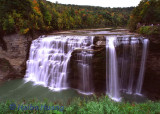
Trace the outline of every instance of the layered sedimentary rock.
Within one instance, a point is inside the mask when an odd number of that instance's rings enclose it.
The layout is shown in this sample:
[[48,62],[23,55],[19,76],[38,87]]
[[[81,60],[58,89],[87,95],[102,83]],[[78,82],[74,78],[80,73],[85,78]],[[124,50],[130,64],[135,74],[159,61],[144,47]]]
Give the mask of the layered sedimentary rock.
[[14,35],[8,35],[3,37],[3,42],[0,43],[1,44],[0,47],[0,80],[12,79],[17,78],[23,78],[25,74],[26,66],[26,60],[27,60],[29,55],[28,54],[30,47],[30,43],[32,40],[32,38],[28,36],[29,37],[17,34],[12,34]]

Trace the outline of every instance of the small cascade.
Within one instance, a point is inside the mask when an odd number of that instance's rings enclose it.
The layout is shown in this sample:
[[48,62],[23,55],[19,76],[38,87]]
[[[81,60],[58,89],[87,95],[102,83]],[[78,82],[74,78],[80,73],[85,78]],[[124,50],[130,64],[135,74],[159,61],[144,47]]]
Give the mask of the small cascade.
[[92,74],[93,70],[92,72],[92,67],[93,51],[92,49],[94,37],[92,37],[88,39],[91,39],[87,42],[90,42],[90,47],[83,47],[83,50],[82,48],[78,54],[77,52],[77,59],[76,57],[77,62],[77,66],[78,70],[77,74],[78,74],[80,78],[79,83],[79,92],[84,94],[89,95],[93,93],[93,85]]
[[78,75],[80,76],[80,80],[78,81],[80,81],[79,85],[80,83],[79,87],[80,91],[78,92],[84,93],[90,95],[88,94],[92,94],[93,90],[92,85],[92,64],[91,62],[93,54],[89,52],[83,51],[81,53],[77,54],[77,59],[79,60],[78,63]]
[[149,42],[148,39],[145,39],[141,42],[143,42],[143,48],[141,62],[140,71],[138,79],[138,81],[136,89],[136,94],[141,94],[142,87],[143,83],[144,76],[145,66],[147,54],[148,42]]
[[106,67],[110,69],[106,69],[107,72],[109,76],[108,75],[109,79],[107,82],[108,88],[107,92],[112,99],[118,101],[120,101],[121,98],[120,97],[119,83],[118,74],[117,58],[116,54],[115,45],[116,37],[108,37],[105,39],[109,41],[107,42],[106,40],[106,50],[108,49],[107,55],[108,53],[109,55],[110,56],[106,55],[107,57],[108,60],[109,58],[108,67]]
[[[84,48],[88,46],[89,48],[90,44],[88,41],[92,42],[92,38],[85,36],[51,36],[49,37],[43,38],[39,38],[33,41],[30,50],[30,56],[28,61],[27,62],[26,80],[30,80],[35,82],[37,84],[41,84],[52,89],[56,91],[58,91],[62,89],[66,89],[68,87],[67,82],[68,64],[70,60],[72,52],[77,48]],[[83,64],[83,73],[84,80],[83,78],[84,87],[86,83],[87,85],[88,78],[87,80],[88,73],[89,72],[88,69],[89,69],[87,65]],[[82,56],[82,61],[88,61],[83,59],[90,59],[88,55],[86,56]],[[89,40],[87,39],[91,39],[91,41]],[[84,55],[83,52],[82,55]]]
[[129,41],[127,38],[122,38],[121,42],[122,44],[121,43],[122,47],[122,51],[121,64],[119,71],[120,73],[120,85],[122,90],[125,91],[126,88],[128,84],[129,72],[127,71],[131,70],[129,68],[129,61],[130,63],[129,57],[129,53],[128,52],[130,51],[128,47]]
[[[139,40],[134,38],[135,37],[133,37],[129,39],[128,37],[124,37],[120,40],[119,44],[122,48],[122,52],[121,52],[122,54],[118,56],[119,60],[119,65],[120,63],[119,67],[120,77],[120,85],[121,91],[126,92],[129,94],[132,94],[134,90],[134,84],[135,76],[136,68],[135,70],[137,63],[136,59],[137,57],[137,48],[140,44],[139,45]],[[120,48],[119,46],[118,48]]]
[[133,90],[133,85],[135,73],[136,62],[137,52],[137,44],[138,44],[140,43],[136,40],[137,41],[132,40],[131,43],[131,47],[130,51],[131,53],[130,68],[129,73],[130,71],[129,75],[129,79],[127,91],[128,94],[132,94]]
[[94,44],[94,37],[91,37],[91,46],[95,45]]

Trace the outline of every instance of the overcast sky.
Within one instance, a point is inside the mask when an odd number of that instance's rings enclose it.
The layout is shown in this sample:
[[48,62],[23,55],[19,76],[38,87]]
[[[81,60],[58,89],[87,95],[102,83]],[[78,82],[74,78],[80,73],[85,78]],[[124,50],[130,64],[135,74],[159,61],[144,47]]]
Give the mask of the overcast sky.
[[48,0],[47,1],[55,2],[54,3],[57,1],[59,3],[65,4],[69,4],[84,5],[96,6],[107,7],[124,7],[137,6],[141,0]]

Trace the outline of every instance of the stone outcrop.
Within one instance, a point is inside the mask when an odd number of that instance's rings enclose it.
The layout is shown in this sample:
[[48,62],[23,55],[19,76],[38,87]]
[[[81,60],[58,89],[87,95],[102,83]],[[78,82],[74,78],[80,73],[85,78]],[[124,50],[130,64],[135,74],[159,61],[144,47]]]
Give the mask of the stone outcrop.
[[[15,34],[11,35],[8,35],[3,37],[3,42],[1,42],[2,46],[0,46],[0,80],[12,79],[16,78],[20,78],[24,77],[26,68],[26,61],[28,58],[29,50],[31,42],[33,38],[28,36],[28,37],[23,35]],[[6,47],[6,49],[4,49],[4,44]],[[35,37],[37,37],[36,35]]]
[[91,84],[89,85],[94,87],[94,90],[91,90],[97,93],[96,94],[98,95],[104,93],[105,95],[106,87],[106,50],[105,46],[106,42],[105,38],[102,36],[96,36],[94,39],[94,46],[92,46],[92,49],[77,49],[73,51],[71,58],[70,63],[68,79],[69,86],[73,88],[77,88],[80,89],[82,83],[79,83],[81,79],[81,71],[82,70],[78,69],[78,63],[82,62],[81,61],[79,58],[78,56],[77,58],[78,53],[81,53],[82,51],[88,54],[91,53],[93,54],[92,59],[87,63],[87,61],[83,60],[84,63],[85,61],[90,67],[91,72],[90,81],[92,82],[87,82]]

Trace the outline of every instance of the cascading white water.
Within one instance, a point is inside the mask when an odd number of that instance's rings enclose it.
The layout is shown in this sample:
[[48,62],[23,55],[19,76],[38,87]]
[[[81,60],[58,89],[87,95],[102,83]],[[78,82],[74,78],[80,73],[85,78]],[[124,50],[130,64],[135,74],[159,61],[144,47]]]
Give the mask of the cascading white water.
[[[108,37],[107,35],[106,40],[106,83],[107,93],[113,100],[118,101],[121,99],[120,92],[122,89],[124,93],[125,92],[129,94],[135,93],[140,95],[141,89],[142,89],[144,74],[145,68],[146,58],[148,43],[148,39],[138,38],[133,37],[131,38],[127,37],[123,37],[119,38],[116,36]],[[143,43],[142,56],[141,62],[138,79],[136,80],[135,76],[136,74],[136,68],[135,70],[137,63],[136,59],[138,56],[138,51],[137,49],[141,47],[137,45],[140,45],[139,41],[140,41]],[[119,49],[119,51],[121,51],[117,57],[116,53],[116,49],[115,48]]]
[[140,45],[139,42],[138,38],[133,38],[135,37],[130,38],[128,37],[125,37],[121,38],[120,44],[122,47],[122,54],[120,61],[120,69],[119,67],[120,74],[120,86],[122,87],[120,87],[123,92],[127,92],[128,94],[132,94],[134,90],[133,85],[135,77],[135,69],[136,65],[137,51],[137,47]]
[[93,52],[92,48],[94,39],[94,37],[91,37],[90,40],[90,46],[88,47],[84,47],[83,50],[82,48],[80,53],[77,53],[77,62],[78,72],[77,72],[80,78],[79,83],[79,92],[87,95],[93,94],[92,74],[93,70],[92,72],[92,64]]
[[[45,38],[39,38],[33,41],[30,50],[30,56],[28,62],[27,60],[27,65],[26,80],[30,80],[35,82],[37,84],[42,84],[47,87],[53,90],[57,91],[68,88],[67,82],[69,62],[73,51],[75,52],[74,60],[78,60],[76,62],[78,72],[77,76],[79,85],[77,84],[78,88],[80,92],[85,94],[89,94],[93,93],[93,89],[95,85],[94,85],[92,80],[94,71],[92,71],[92,61],[94,53],[93,48],[94,37],[82,36],[62,36],[59,35],[55,36],[49,36]],[[107,93],[113,100],[120,101],[121,97],[120,95],[120,91],[123,90],[128,93],[131,94],[136,92],[138,94],[140,93],[142,88],[144,75],[146,56],[148,44],[148,39],[142,39],[143,45],[141,64],[139,76],[137,82],[136,78],[135,67],[137,65],[136,61],[138,50],[140,47],[139,39],[137,38],[122,37],[120,41],[117,36],[106,36],[106,81]],[[116,52],[117,48],[119,51]]]
[[79,73],[78,71],[80,78],[81,76],[80,81],[80,90],[79,92],[89,95],[90,93],[91,95],[93,91],[92,90],[92,66],[91,62],[93,54],[85,51],[85,50],[83,51],[77,55],[78,61],[79,59],[78,65],[78,69]]
[[106,48],[108,48],[108,52],[110,52],[106,54],[110,54],[108,55],[110,56],[106,55],[107,57],[108,60],[109,58],[109,64],[108,62],[109,66],[106,68],[109,68],[109,70],[107,69],[105,69],[109,71],[107,72],[109,75],[109,81],[107,81],[108,83],[108,89],[110,90],[107,90],[109,95],[111,98],[112,99],[116,101],[120,101],[121,98],[120,97],[119,83],[118,76],[118,68],[117,64],[118,66],[116,52],[114,42],[115,44],[116,38],[117,37],[106,37],[106,40],[109,40],[107,41],[106,42]]
[[[85,36],[48,36],[50,37],[43,38],[39,38],[33,41],[30,50],[30,56],[28,62],[27,60],[27,65],[26,80],[30,80],[35,82],[37,84],[42,84],[56,91],[67,88],[67,70],[69,61],[72,53],[74,49],[79,48],[84,48],[88,45],[90,46],[87,39],[91,39],[91,41],[89,40],[91,43],[93,38],[91,37],[92,38]],[[85,76],[87,74],[84,74],[84,78]],[[88,81],[86,80],[84,79],[84,81]],[[85,69],[85,68],[86,67],[82,68]]]
[[137,44],[139,44],[138,40],[132,40],[131,43],[131,57],[130,68],[129,81],[127,91],[128,94],[132,94],[133,90],[133,84],[135,73],[136,60],[137,50]]
[[122,56],[121,63],[120,76],[121,74],[120,82],[121,88],[124,92],[128,84],[128,80],[127,82],[129,73],[128,70],[129,62],[128,57],[129,59],[128,53],[129,49],[127,48],[129,43],[129,42],[128,38],[122,38],[122,41],[121,42],[123,47]]
[[143,48],[141,62],[140,71],[138,79],[138,81],[136,89],[136,94],[141,95],[141,93],[143,82],[144,76],[145,66],[147,53],[148,43],[149,42],[148,39],[145,39],[141,42],[143,42]]

